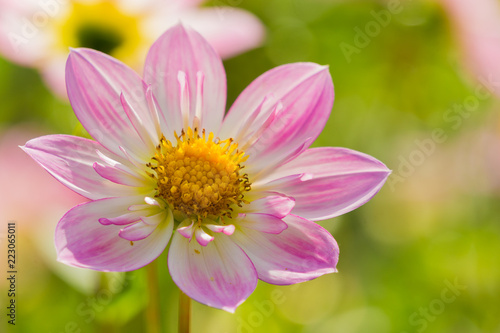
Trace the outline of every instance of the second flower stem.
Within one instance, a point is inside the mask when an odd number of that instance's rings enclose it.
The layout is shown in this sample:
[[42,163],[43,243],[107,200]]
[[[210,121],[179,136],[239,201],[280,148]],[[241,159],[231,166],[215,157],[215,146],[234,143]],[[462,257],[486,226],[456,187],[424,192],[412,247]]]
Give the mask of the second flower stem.
[[161,331],[160,313],[159,290],[159,286],[157,265],[156,260],[149,264],[146,268],[149,293],[149,303],[146,311],[147,333],[160,333]]
[[190,331],[190,307],[191,307],[190,303],[190,298],[180,290],[179,301],[179,323],[178,321],[179,329],[178,333],[189,333]]

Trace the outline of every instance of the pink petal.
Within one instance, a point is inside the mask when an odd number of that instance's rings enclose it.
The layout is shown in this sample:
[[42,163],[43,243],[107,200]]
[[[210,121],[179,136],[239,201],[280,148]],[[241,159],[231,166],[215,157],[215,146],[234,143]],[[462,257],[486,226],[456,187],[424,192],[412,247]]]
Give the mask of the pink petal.
[[166,247],[172,234],[173,224],[172,214],[168,214],[171,219],[163,221],[149,237],[133,243],[119,236],[121,226],[110,225],[104,226],[97,221],[101,218],[109,218],[117,216],[117,211],[126,212],[128,206],[140,202],[142,198],[126,198],[110,198],[94,201],[77,206],[70,210],[61,220],[56,228],[55,242],[59,261],[71,266],[87,268],[102,271],[129,271],[137,269],[146,265],[158,257]]
[[158,209],[154,207],[156,214],[149,216],[150,215],[141,217],[141,220],[145,223],[149,225],[156,226],[160,224],[163,221],[170,218],[166,215],[169,214],[170,210],[164,209]]
[[339,254],[338,245],[329,232],[317,224],[294,215],[290,215],[284,218],[288,228],[279,234],[269,234],[250,229],[237,229],[232,238],[245,252],[251,259],[257,270],[259,279],[271,284],[284,285],[292,284],[310,280],[325,274],[335,272]]
[[100,218],[99,222],[104,225],[108,225],[112,224],[117,225],[126,225],[134,223],[140,220],[147,224],[153,225],[157,225],[167,217],[165,210],[158,207],[153,206],[149,205],[132,205],[127,208],[127,213],[119,212],[124,214],[114,217],[110,218]]
[[278,176],[271,172],[271,175],[267,175],[268,177],[267,179],[260,179],[256,182],[252,184],[255,191],[267,191],[271,192],[275,189],[284,185],[288,185],[290,183],[299,183],[313,178],[313,175],[309,173],[293,174],[269,181],[269,176],[273,178]]
[[151,197],[145,197],[144,200],[145,201],[147,205],[161,207],[159,208],[164,208],[164,202],[163,204],[158,201],[158,200]]
[[[120,93],[124,95],[144,127],[145,131],[154,132],[155,127],[145,95],[147,86],[135,72],[119,61],[103,53],[88,49],[77,49],[71,51],[66,66],[66,77],[68,97],[77,117],[91,136],[116,155],[123,156],[120,145],[143,159],[150,159],[151,150],[143,142],[123,108],[120,98]],[[135,126],[140,121],[134,121]]]
[[[163,110],[162,119],[163,127],[169,129],[165,134],[175,131],[180,134],[181,129],[187,125],[193,126],[194,117],[197,116],[201,122],[201,127],[209,131],[216,131],[219,127],[225,111],[226,89],[226,81],[225,72],[220,58],[213,49],[197,32],[178,24],[162,35],[152,46],[147,57],[144,73],[145,81],[151,84],[153,92]],[[184,73],[187,91],[185,95],[189,104],[185,115],[189,122],[185,124],[181,113],[182,107],[180,88],[179,73]]]
[[[371,156],[355,151],[343,148],[326,147],[309,149],[295,159],[277,169],[269,178],[279,178],[306,172],[312,175],[312,179],[295,178],[288,182],[282,182],[276,185],[272,191],[284,194],[295,199],[295,206],[292,213],[314,221],[327,219],[344,214],[362,205],[368,201],[378,192],[385,182],[391,171],[382,163]],[[254,188],[258,189],[259,185],[255,183]],[[268,184],[262,186],[269,188]]]
[[144,239],[151,235],[157,227],[159,225],[164,221],[170,219],[169,215],[173,214],[169,211],[163,209],[158,213],[151,216],[145,216],[141,217],[141,221],[132,225],[130,225],[124,228],[119,232],[119,236],[130,241],[136,241]]
[[144,210],[139,210],[125,213],[121,212],[122,211],[118,212],[124,214],[120,215],[110,218],[99,218],[99,222],[104,225],[126,225],[131,224],[135,222],[138,222],[144,214]]
[[129,225],[122,229],[118,234],[122,238],[133,242],[141,240],[151,235],[156,228],[156,225],[147,224],[141,221],[136,223]]
[[[313,138],[309,137],[296,147],[289,146],[290,150],[284,149],[279,156],[277,152],[274,156],[274,163],[270,163],[271,160],[269,159],[258,158],[250,162],[251,163],[247,169],[250,173],[255,172],[254,181],[257,181],[273,170],[280,165],[284,164],[292,160],[298,156],[306,150],[311,144],[314,141]],[[252,152],[249,153],[253,154]]]
[[138,189],[117,184],[103,178],[93,169],[94,162],[101,160],[96,151],[99,150],[105,150],[100,144],[94,141],[78,137],[63,135],[47,135],[28,141],[25,146],[21,148],[58,180],[69,188],[86,197],[93,200],[108,197],[131,195],[137,194]]
[[[152,131],[153,127],[147,129],[141,116],[133,107],[122,92],[120,95],[120,101],[124,112],[144,144],[149,147],[153,149],[158,143],[162,133],[156,131]],[[148,108],[152,108],[150,104],[148,104]],[[158,119],[155,120],[158,121]],[[154,128],[157,129],[157,127]]]
[[[334,94],[332,81],[327,67],[311,63],[296,63],[277,67],[265,73],[252,82],[241,94],[230,109],[219,134],[221,138],[233,137],[250,157],[245,164],[254,173],[262,170],[265,166],[269,167],[283,162],[300,148],[299,152],[309,146],[322,130],[329,116],[333,103]],[[243,137],[252,139],[246,142],[238,141]],[[253,117],[252,112],[259,112],[258,117]],[[251,133],[258,133],[258,137],[253,137]],[[273,117],[272,121],[267,121],[269,117]],[[306,141],[306,146],[301,148]]]
[[287,229],[287,224],[280,218],[276,217],[272,215],[256,213],[252,213],[248,214],[244,214],[235,220],[235,222],[238,226],[255,230],[266,233],[278,234]]
[[222,225],[208,224],[203,225],[210,230],[217,233],[222,233],[229,236],[233,234],[235,230],[235,226],[231,224],[229,225]]
[[146,238],[156,229],[157,225],[150,225],[140,221],[139,222],[129,225],[124,228],[120,230],[119,235],[122,238],[131,241],[137,241],[142,240]]
[[195,231],[196,227],[194,224],[194,221],[192,221],[188,219],[187,219],[182,222],[181,222],[179,226],[176,230],[178,232],[184,237],[190,241]]
[[231,57],[238,54],[261,45],[264,38],[265,32],[263,25],[254,15],[248,12],[234,7],[226,6],[219,6],[214,8],[205,8],[189,11],[181,14],[181,19],[184,24],[190,26],[201,34],[215,49],[219,55],[223,58]]
[[126,172],[115,167],[105,165],[95,162],[93,165],[94,170],[102,177],[111,181],[114,183],[130,186],[136,187],[140,187],[151,186],[153,189],[155,184],[151,177],[146,177],[130,172]]
[[294,199],[282,196],[273,195],[252,201],[249,205],[245,205],[244,209],[245,213],[259,213],[271,215],[276,217],[280,219],[288,215],[292,210],[295,204]]
[[199,226],[195,228],[195,233],[196,241],[201,245],[205,247],[211,242],[214,240],[214,237],[205,232],[202,228],[202,227]]
[[244,252],[224,235],[219,236],[205,247],[194,241],[190,241],[176,232],[173,237],[168,256],[168,264],[171,277],[180,289],[193,299],[209,306],[232,312],[253,292],[257,283],[257,276],[254,266]]

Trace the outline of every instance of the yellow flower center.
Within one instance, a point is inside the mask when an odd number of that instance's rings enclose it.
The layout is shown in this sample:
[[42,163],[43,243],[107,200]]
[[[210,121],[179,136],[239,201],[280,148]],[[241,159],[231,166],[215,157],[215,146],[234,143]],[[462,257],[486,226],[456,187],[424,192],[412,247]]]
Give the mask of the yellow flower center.
[[140,17],[123,11],[116,4],[111,1],[82,2],[72,1],[68,7],[69,9],[55,23],[53,27],[56,37],[56,48],[67,50],[68,47],[85,47],[95,49],[101,51],[132,65],[136,58],[142,56],[137,52],[144,38],[139,29]]
[[232,139],[224,140],[214,140],[214,135],[211,131],[207,136],[203,129],[201,137],[196,129],[188,128],[186,132],[182,131],[180,136],[175,135],[177,141],[175,146],[163,137],[151,162],[146,165],[154,172],[150,175],[157,180],[157,196],[163,198],[171,207],[175,211],[181,212],[192,218],[199,218],[227,216],[231,217],[234,205],[240,206],[245,203],[244,192],[251,190],[248,175],[240,173],[243,167],[242,163],[249,157],[238,151],[237,146]]

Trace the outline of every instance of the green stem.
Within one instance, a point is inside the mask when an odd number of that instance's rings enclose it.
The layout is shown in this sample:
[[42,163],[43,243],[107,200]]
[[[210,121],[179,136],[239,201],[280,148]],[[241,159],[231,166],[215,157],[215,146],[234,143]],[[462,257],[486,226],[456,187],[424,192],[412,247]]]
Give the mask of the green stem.
[[189,333],[190,331],[190,298],[180,290],[179,301],[179,324],[178,322],[179,328],[179,333]]
[[146,310],[146,324],[148,333],[160,333],[161,331],[160,313],[159,290],[158,274],[156,260],[149,264],[146,268],[148,285],[149,295],[149,301],[148,306]]

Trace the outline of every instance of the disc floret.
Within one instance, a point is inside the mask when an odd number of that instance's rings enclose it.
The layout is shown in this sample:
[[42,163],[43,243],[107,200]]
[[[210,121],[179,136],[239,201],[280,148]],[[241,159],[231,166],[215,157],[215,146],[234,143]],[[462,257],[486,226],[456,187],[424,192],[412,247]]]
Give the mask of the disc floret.
[[241,207],[245,200],[245,192],[250,190],[250,182],[247,175],[240,172],[245,167],[241,164],[249,157],[237,149],[238,145],[232,139],[220,140],[211,132],[207,135],[203,129],[201,135],[197,128],[192,129],[188,127],[186,131],[182,130],[180,136],[175,133],[176,143],[171,142],[162,137],[159,144],[156,148],[156,154],[147,165],[152,171],[151,176],[157,180],[157,196],[165,200],[173,210],[183,213],[189,217],[198,219],[210,217],[231,216],[234,205]]

